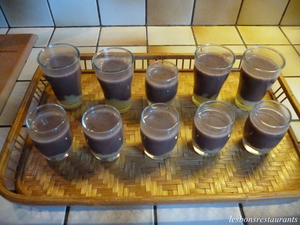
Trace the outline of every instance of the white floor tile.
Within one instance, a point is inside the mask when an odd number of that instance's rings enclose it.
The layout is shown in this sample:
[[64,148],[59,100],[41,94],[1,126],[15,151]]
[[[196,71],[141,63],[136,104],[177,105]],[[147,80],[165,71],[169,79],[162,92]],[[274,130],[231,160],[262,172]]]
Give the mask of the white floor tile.
[[[161,206],[157,206],[157,216],[158,224],[162,224],[183,225],[185,224],[190,225],[217,225],[221,224],[224,225],[233,223],[229,220],[235,219],[239,219],[241,217],[240,210],[237,204],[205,204],[203,205],[189,205]],[[243,223],[236,222],[237,225],[242,225]]]
[[300,45],[296,45],[294,46],[298,53],[299,55],[300,53]]
[[9,29],[7,28],[0,28],[0,34],[6,34]]
[[[264,218],[268,219],[269,218],[273,220],[273,223],[269,223],[265,222],[265,224],[299,224],[300,222],[300,210],[299,212],[300,204],[300,200],[291,200],[287,201],[279,201],[263,202],[251,203],[243,204],[243,209],[245,214],[245,218],[248,218],[249,222],[246,223],[249,225],[263,224],[264,223],[254,222],[250,222],[250,218],[254,219],[255,218]],[[288,220],[289,218],[291,222],[274,222],[276,218],[277,219],[279,220],[280,218]]]
[[2,148],[7,136],[10,129],[11,128],[0,128],[0,149],[2,149]]
[[30,82],[17,82],[13,89],[11,94],[8,99],[6,104],[0,116],[0,125],[12,125],[13,122],[16,116],[20,105],[23,99],[23,97],[28,87],[29,83]]
[[148,44],[151,45],[195,45],[195,41],[193,35],[191,27],[186,26],[170,27],[165,27],[151,26],[149,27],[148,28]]
[[38,66],[37,57],[39,53],[42,49],[43,48],[33,48],[24,66],[18,79],[19,80],[31,80]]
[[96,53],[96,47],[78,47],[79,52],[82,53]]
[[11,28],[8,33],[10,34],[27,33],[33,33],[38,35],[38,37],[36,43],[35,42],[34,47],[46,47],[48,44],[51,36],[54,29],[53,27],[49,27],[45,28]]
[[[147,47],[145,46],[116,46],[119,47],[124,48],[132,52],[133,53],[146,53],[147,51]],[[99,46],[97,51],[100,51],[108,47],[105,47]],[[115,46],[111,46],[109,47],[113,47]]]
[[62,207],[34,206],[26,206],[12,203],[0,196],[0,225],[28,225],[51,224],[55,224],[59,225],[64,223],[65,211],[65,207],[61,206]]
[[293,78],[287,77],[285,78],[287,82],[293,93],[299,102],[300,102],[300,77],[296,78]]
[[146,44],[146,28],[144,27],[103,27],[100,34],[99,45],[104,46],[108,46],[117,45],[122,46],[120,45],[127,46],[145,46]]
[[292,121],[291,124],[291,126],[295,134],[298,141],[299,143],[300,141],[300,121]]
[[73,27],[69,28],[56,28],[50,42],[50,44],[63,43],[72,44],[70,45],[79,46],[96,46],[99,34],[100,28],[98,27]]
[[288,38],[292,44],[300,44],[300,27],[283,27],[285,26],[281,27],[281,28]]
[[237,30],[234,26],[194,26],[193,28],[195,37],[198,45],[210,43],[228,45],[228,44],[235,45],[242,45],[243,43],[241,38]]
[[196,49],[196,45],[191,45],[193,46],[149,46],[148,51],[150,53],[164,54],[173,53],[187,53],[194,54],[194,53]]
[[[300,77],[298,78],[292,78],[286,77],[286,80],[289,86],[292,91],[294,96],[295,96],[298,101],[299,104],[300,102]],[[296,117],[298,116],[293,116],[294,119],[298,118]]]
[[128,224],[141,225],[153,225],[153,213],[152,206],[128,206],[126,207],[71,207],[70,210],[68,220],[68,225],[83,224],[89,225],[94,224],[101,224],[110,225],[120,224],[124,225]]
[[238,29],[244,41],[247,45],[254,45],[273,44],[273,45],[280,44],[289,44],[289,42],[280,29],[276,26],[238,26]]

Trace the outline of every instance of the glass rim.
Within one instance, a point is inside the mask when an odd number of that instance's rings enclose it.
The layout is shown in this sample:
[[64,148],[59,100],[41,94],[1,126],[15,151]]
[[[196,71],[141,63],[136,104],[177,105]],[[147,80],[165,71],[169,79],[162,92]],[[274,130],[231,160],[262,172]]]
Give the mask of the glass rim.
[[[292,115],[289,109],[283,104],[277,101],[273,100],[262,100],[258,102],[257,102],[253,108],[253,109],[254,114],[258,119],[259,122],[266,126],[274,129],[283,128],[289,126],[291,121],[292,121]],[[257,113],[254,109],[258,109],[256,108],[261,104],[266,103],[264,102],[275,104],[278,106],[282,107],[287,113],[288,117],[288,121],[284,123],[286,124],[275,126],[276,125],[271,125],[263,121],[259,118]],[[287,114],[285,113],[280,113],[283,114]]]
[[[27,128],[35,133],[42,134],[44,134],[55,131],[57,130],[67,122],[67,118],[68,118],[65,110],[63,107],[57,104],[51,103],[46,104],[40,105],[32,109],[27,115],[25,121]],[[38,111],[43,108],[47,108],[45,107],[50,107],[59,108],[62,113],[63,113],[63,117],[61,123],[57,126],[51,129],[44,131],[38,131],[37,129],[33,129],[32,126],[33,119],[31,123],[29,121],[29,117],[35,112],[37,116],[39,114]]]
[[[86,110],[82,116],[81,121],[82,126],[86,132],[87,131],[90,132],[94,134],[102,134],[109,133],[116,129],[122,122],[122,120],[120,112],[114,107],[110,105],[99,104],[91,107]],[[88,114],[93,113],[92,111],[94,111],[98,109],[108,109],[115,113],[117,116],[118,121],[117,122],[111,129],[102,131],[95,131],[87,127],[85,120]]]
[[[75,64],[77,63],[80,58],[80,52],[77,47],[74,46],[69,44],[59,43],[57,44],[53,44],[46,47],[41,50],[38,55],[37,58],[38,63],[42,68],[54,70],[60,70],[69,68]],[[74,61],[70,64],[63,67],[55,67],[47,66],[43,63],[40,61],[40,57],[46,50],[55,48],[56,47],[67,47],[71,49],[74,49],[76,53],[76,57]]]
[[158,60],[154,62],[149,65],[146,71],[146,76],[151,77],[151,79],[156,80],[156,79],[153,75],[152,73],[149,73],[151,69],[156,68],[151,66],[153,66],[161,64],[168,64],[172,66],[175,70],[176,75],[168,79],[163,80],[164,82],[168,82],[174,80],[178,78],[179,69],[178,68],[175,64],[169,61],[163,60]]
[[[284,68],[286,64],[286,60],[283,54],[275,49],[270,47],[264,46],[253,46],[245,50],[245,52],[243,54],[242,60],[246,60],[244,61],[248,64],[247,65],[256,70],[259,71],[267,73],[274,73],[280,71]],[[261,68],[255,67],[253,66],[246,57],[246,54],[255,49],[263,49],[271,51],[279,56],[282,60],[282,65],[277,68],[278,69],[273,70],[259,69]],[[273,59],[272,61],[274,61]],[[277,66],[277,63],[276,64]]]
[[[161,131],[168,131],[172,130],[177,126],[179,125],[180,120],[179,116],[179,112],[172,106],[168,104],[164,103],[155,103],[148,105],[142,112],[141,116],[141,120],[143,124],[144,124],[148,127],[154,130]],[[170,109],[174,112],[175,112],[176,116],[176,123],[172,126],[168,128],[164,129],[156,128],[148,125],[146,121],[145,122],[145,118],[144,114],[146,113],[147,109],[155,107],[161,107],[159,106],[164,106],[165,108]]]
[[[235,63],[236,59],[234,52],[232,50],[225,46],[216,44],[204,44],[195,49],[194,56],[194,57],[201,65],[211,69],[219,70],[223,70],[227,69],[232,68],[233,64]],[[205,47],[216,47],[221,48],[225,50],[229,51],[233,58],[232,62],[230,62],[227,66],[223,67],[215,67],[209,66],[206,64],[200,61],[198,58],[197,51]]]
[[[97,52],[92,58],[92,66],[96,69],[101,72],[106,72],[104,73],[110,74],[118,72],[122,72],[126,70],[131,67],[134,63],[135,59],[133,53],[130,51],[124,48],[118,47],[107,47],[109,48],[105,48]],[[105,71],[98,67],[95,63],[96,60],[98,56],[103,53],[108,51],[110,50],[120,50],[125,53],[129,53],[130,59],[131,57],[131,61],[128,65],[128,66],[120,70],[112,71]]]
[[229,115],[231,120],[229,124],[224,126],[216,126],[208,124],[205,124],[208,126],[215,129],[222,130],[220,129],[225,129],[233,125],[235,121],[236,115],[232,108],[231,109],[230,105],[225,102],[216,100],[212,100],[204,102],[198,106],[195,116],[195,117],[200,118],[204,118],[198,115],[202,114],[199,111],[200,109],[206,105],[216,103],[225,106],[231,114],[232,115]]

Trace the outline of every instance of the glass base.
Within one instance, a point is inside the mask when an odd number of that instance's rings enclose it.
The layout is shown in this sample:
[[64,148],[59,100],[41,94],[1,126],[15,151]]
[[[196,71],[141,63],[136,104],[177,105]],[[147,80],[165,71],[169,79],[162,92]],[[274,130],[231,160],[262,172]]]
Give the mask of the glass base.
[[211,97],[212,98],[208,98],[197,95],[193,93],[192,96],[192,102],[197,106],[198,106],[207,101],[214,100],[218,99],[217,98],[217,96],[216,95]]
[[172,105],[174,101],[174,97],[173,99],[167,102],[152,102],[148,100],[147,99],[148,105],[150,105],[156,103],[164,103],[170,105]]
[[202,156],[206,156],[205,157],[209,156],[213,156],[218,154],[221,150],[221,149],[210,150],[208,151],[202,150],[193,140],[192,142],[193,148],[195,152]]
[[56,155],[51,157],[47,156],[44,155],[45,158],[50,161],[61,161],[67,158],[68,157],[70,152],[72,148],[72,146],[67,150],[69,151]]
[[150,158],[156,160],[163,160],[167,158],[168,158],[171,153],[171,151],[165,154],[157,156],[158,155],[153,155],[148,152],[145,150],[144,149],[144,153]]
[[82,101],[80,96],[79,101],[78,99],[75,103],[74,100],[72,103],[67,100],[65,101],[58,101],[58,104],[62,106],[64,109],[68,110],[78,108],[80,105],[81,107]]
[[95,158],[101,161],[113,161],[117,159],[118,158],[119,158],[121,150],[122,150],[122,148],[121,146],[120,150],[111,154],[99,154],[92,151],[91,150],[92,154],[96,157]]
[[110,99],[106,99],[106,104],[110,105],[114,107],[122,114],[122,113],[126,113],[131,107],[131,98],[127,100]]
[[251,111],[254,106],[256,103],[257,102],[252,102],[244,100],[238,95],[234,98],[236,99],[234,100],[237,107],[245,111]]
[[242,140],[244,148],[250,153],[254,155],[264,155],[270,152],[272,150],[270,149],[257,149],[250,145],[246,143],[246,142],[244,139]]

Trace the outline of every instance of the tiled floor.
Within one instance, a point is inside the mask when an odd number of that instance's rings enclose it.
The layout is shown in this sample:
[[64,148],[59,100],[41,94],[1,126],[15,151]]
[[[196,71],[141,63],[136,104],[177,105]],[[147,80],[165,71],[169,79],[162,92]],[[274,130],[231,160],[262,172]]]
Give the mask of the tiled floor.
[[[240,26],[236,27],[232,26],[202,27],[177,26],[171,27],[151,26],[147,27],[138,26],[134,27],[101,27],[43,28],[15,28],[9,29],[1,28],[0,33],[36,33],[39,37],[0,117],[0,147],[4,142],[5,138],[16,114],[23,95],[37,66],[36,58],[39,51],[44,47],[50,44],[63,42],[72,44],[78,47],[81,52],[89,52],[93,53],[107,46],[119,46],[124,47],[134,52],[167,53],[193,53],[198,45],[205,43],[214,43],[226,45],[236,53],[243,53],[247,47],[255,45],[267,45],[275,48],[285,55],[287,62],[283,72],[296,97],[300,100],[300,27]],[[260,224],[255,222],[243,223],[242,218],[269,218],[295,218],[298,223],[289,224],[300,224],[300,199],[285,201],[249,203],[240,205],[236,203],[224,204],[213,204],[142,206],[114,207],[85,207],[81,206],[63,207],[42,207],[24,206],[12,203],[0,197],[0,224],[125,224],[139,224],[181,225],[202,224],[206,225],[223,224]],[[300,131],[300,123],[295,121],[292,125],[296,131]]]

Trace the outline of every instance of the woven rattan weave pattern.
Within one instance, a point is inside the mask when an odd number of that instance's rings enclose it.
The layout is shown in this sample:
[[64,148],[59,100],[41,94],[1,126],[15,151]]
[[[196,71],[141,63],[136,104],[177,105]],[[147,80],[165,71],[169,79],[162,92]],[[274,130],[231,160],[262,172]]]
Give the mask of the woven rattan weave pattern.
[[[121,153],[120,158],[113,162],[97,161],[89,151],[85,142],[80,121],[82,115],[86,109],[94,105],[104,103],[104,98],[100,86],[94,73],[83,73],[82,78],[84,99],[81,107],[68,111],[74,136],[74,143],[73,150],[66,160],[59,162],[47,162],[28,140],[22,158],[21,164],[18,169],[16,187],[18,195],[27,200],[26,204],[70,205],[79,204],[95,205],[116,204],[148,204],[206,202],[244,201],[273,198],[291,198],[299,196],[300,191],[300,162],[298,154],[289,134],[287,134],[277,147],[265,156],[254,156],[243,149],[241,142],[243,126],[248,113],[237,108],[233,102],[237,87],[239,75],[237,72],[232,72],[222,88],[219,99],[228,102],[236,113],[236,119],[231,137],[226,145],[218,155],[210,157],[203,157],[197,154],[192,150],[191,139],[191,132],[193,117],[196,109],[191,100],[193,81],[193,72],[180,72],[178,93],[173,106],[180,112],[180,133],[176,147],[169,158],[159,161],[153,160],[144,155],[139,132],[139,125],[141,112],[147,104],[144,86],[145,72],[135,73],[132,88],[132,97],[133,103],[131,109],[122,115],[125,137],[125,146]],[[41,104],[48,102],[57,102],[49,85],[44,92]],[[265,98],[270,98],[269,93]]]

